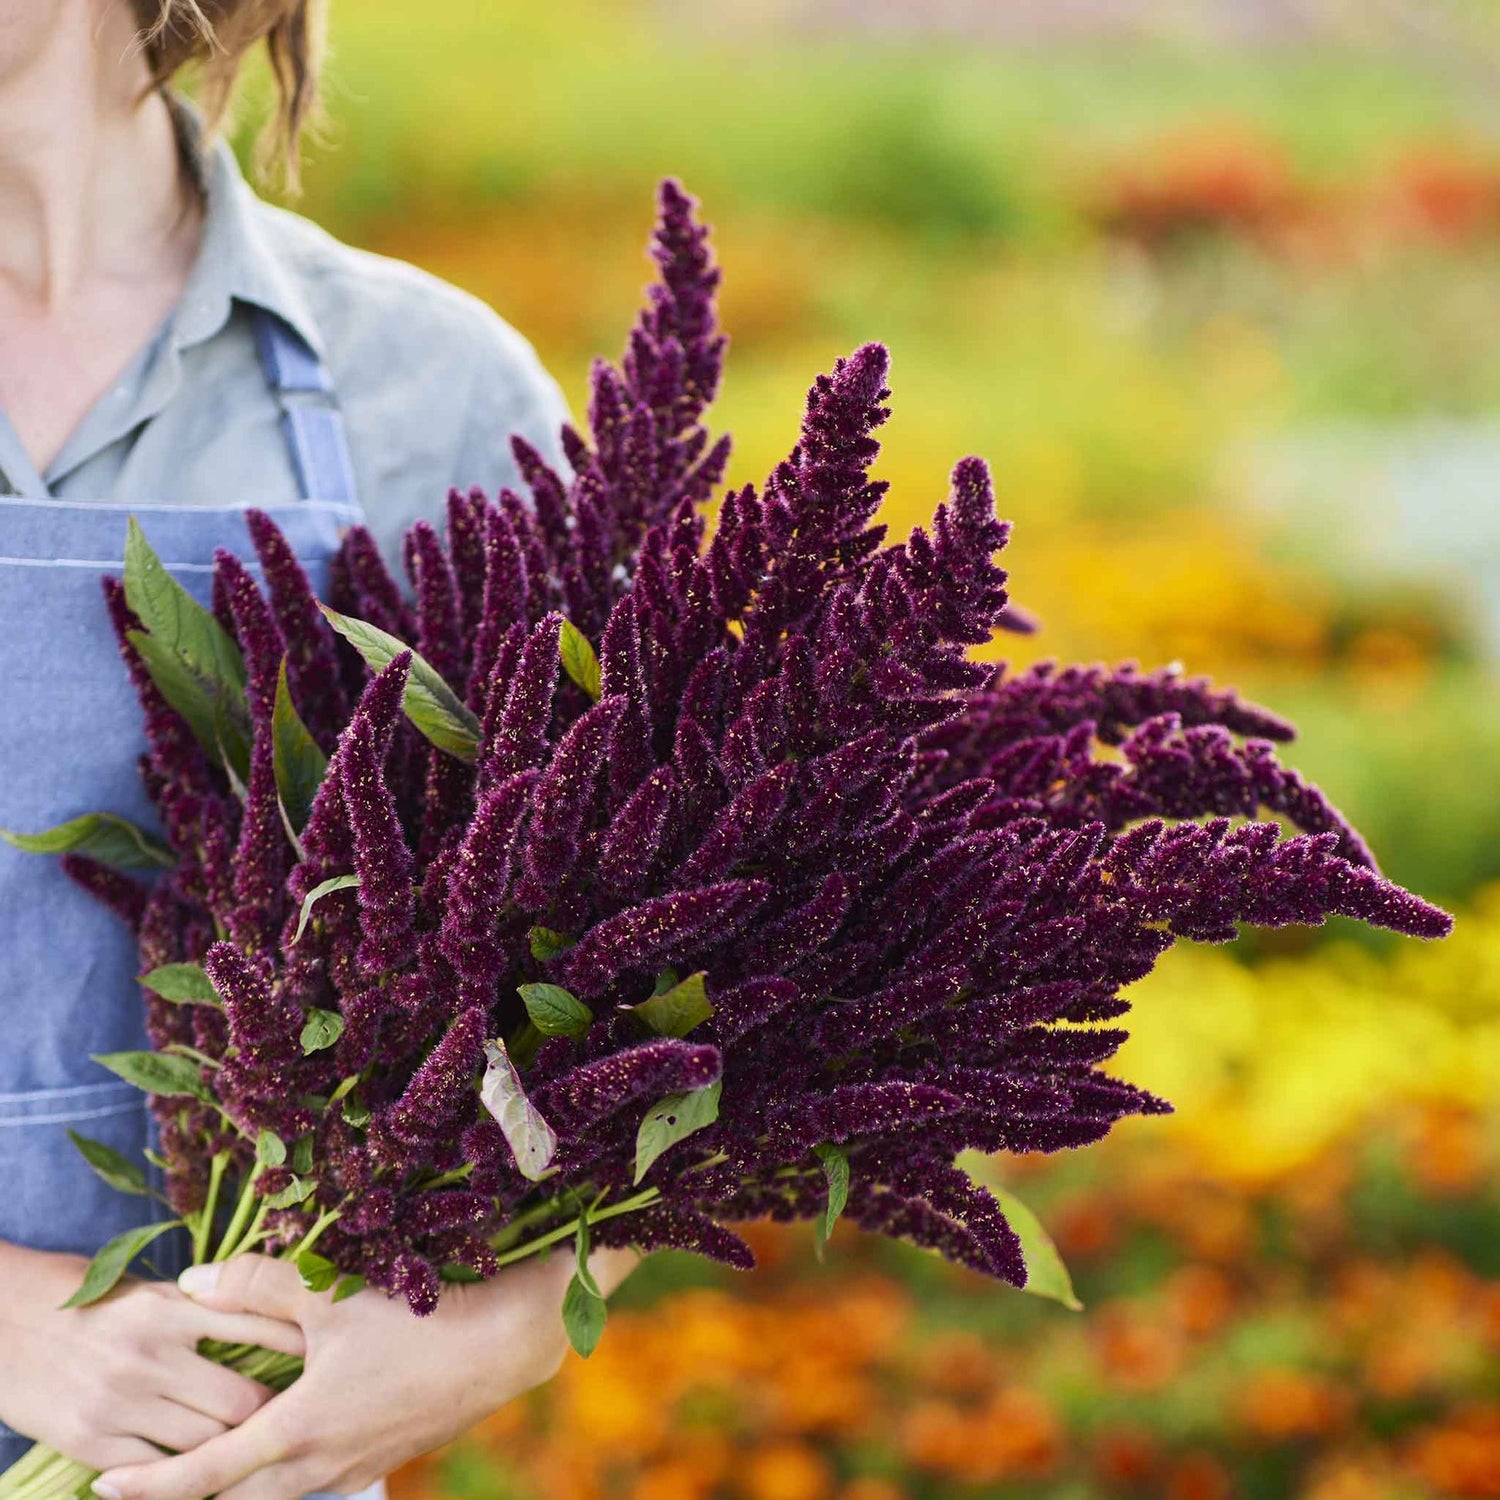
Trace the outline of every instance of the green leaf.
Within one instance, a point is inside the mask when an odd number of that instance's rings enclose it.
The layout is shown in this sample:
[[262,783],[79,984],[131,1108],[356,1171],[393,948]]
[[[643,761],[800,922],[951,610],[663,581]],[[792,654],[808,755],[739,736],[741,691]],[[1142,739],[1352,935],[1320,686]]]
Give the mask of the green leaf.
[[485,1043],[485,1051],[488,1065],[480,1089],[481,1103],[500,1125],[514,1156],[518,1168],[528,1180],[538,1181],[545,1175],[556,1153],[558,1142],[555,1132],[526,1095],[519,1076],[502,1039]]
[[558,956],[572,946],[575,940],[560,932],[541,926],[533,926],[528,933],[531,954],[538,962],[546,962]]
[[69,1137],[94,1172],[107,1184],[118,1191],[137,1196],[147,1196],[148,1192],[144,1170],[111,1147],[68,1130]]
[[212,695],[214,736],[219,758],[233,794],[242,805],[248,803],[248,761],[253,731],[247,719],[238,718],[225,692],[217,692]]
[[345,1024],[344,1019],[339,1013],[317,1008],[310,1008],[306,1013],[307,1018],[300,1036],[301,1046],[304,1056],[325,1049],[337,1042],[344,1030]]
[[356,1096],[351,1096],[344,1103],[342,1111],[344,1120],[351,1126],[355,1128],[363,1128],[369,1124],[371,1117],[371,1112],[368,1106]]
[[455,1284],[477,1284],[484,1279],[478,1272],[467,1266],[455,1263],[449,1263],[439,1268],[440,1279],[446,1283]]
[[359,887],[360,877],[354,874],[348,874],[328,878],[309,891],[304,899],[300,911],[298,923],[293,939],[293,945],[300,940],[316,903],[328,894],[340,890]]
[[83,1307],[98,1301],[113,1290],[138,1254],[161,1235],[182,1224],[180,1219],[149,1224],[126,1231],[107,1242],[94,1256],[78,1289],[61,1307],[66,1308]]
[[82,815],[40,833],[26,834],[0,828],[0,838],[23,852],[38,854],[78,853],[115,868],[129,870],[171,868],[177,859],[166,846],[125,819],[109,813],[91,813]]
[[152,678],[168,700],[187,721],[202,745],[236,772],[241,782],[248,776],[250,728],[245,696],[246,676],[241,650],[211,612],[198,603],[172,576],[151,547],[134,516],[128,522],[124,564],[124,595],[143,629],[129,634]]
[[341,1273],[335,1264],[312,1250],[306,1250],[296,1257],[295,1264],[304,1288],[312,1293],[320,1293],[330,1290],[339,1279]]
[[341,1080],[328,1099],[329,1104],[335,1103],[341,1100],[353,1091],[360,1081],[360,1074],[347,1075]]
[[547,983],[529,983],[518,987],[531,1021],[542,1034],[550,1037],[565,1036],[577,1039],[587,1034],[593,1023],[593,1015],[589,1008],[565,988]]
[[126,635],[164,699],[181,715],[202,747],[242,785],[248,776],[251,733],[247,710],[242,702],[236,703],[229,695],[233,690],[199,676],[187,663],[156,638],[142,631],[129,631]]
[[988,1187],[998,1201],[1007,1220],[1020,1239],[1027,1272],[1027,1280],[1023,1290],[1031,1294],[1053,1300],[1074,1311],[1081,1311],[1083,1306],[1075,1294],[1069,1273],[1055,1245],[1033,1212],[1013,1194],[992,1182]]
[[337,1284],[332,1299],[334,1303],[341,1302],[363,1290],[366,1284],[366,1280],[362,1275],[350,1274],[344,1276]]
[[304,1201],[312,1195],[316,1188],[313,1182],[294,1177],[292,1181],[287,1187],[276,1193],[265,1197],[263,1201],[269,1209],[278,1209],[292,1207]]
[[822,1163],[828,1186],[828,1194],[825,1213],[816,1223],[819,1251],[831,1236],[834,1226],[846,1207],[850,1181],[850,1163],[846,1152],[839,1146],[832,1144],[820,1144],[814,1148],[814,1153]]
[[713,1008],[705,993],[704,972],[698,972],[633,1006],[627,1007],[658,1035],[676,1038],[683,1037],[713,1014]]
[[588,639],[570,621],[564,620],[561,627],[560,640],[561,663],[569,678],[596,702],[601,694],[601,668],[594,648]]
[[607,1320],[607,1305],[597,1291],[591,1291],[575,1273],[568,1286],[563,1305],[562,1314],[565,1330],[570,1344],[579,1355],[586,1359],[594,1352],[602,1336]]
[[94,1056],[91,1058],[130,1083],[148,1093],[163,1096],[187,1096],[208,1100],[210,1094],[202,1079],[199,1065],[192,1060],[178,1055],[146,1051],[128,1051]]
[[674,1144],[717,1121],[722,1082],[717,1081],[703,1088],[667,1096],[658,1102],[644,1117],[637,1133],[634,1182],[638,1185],[657,1158]]
[[312,1172],[314,1140],[312,1133],[298,1138],[293,1148],[292,1167],[295,1174],[304,1175]]
[[266,1128],[261,1128],[257,1139],[256,1152],[257,1160],[267,1166],[276,1167],[284,1165],[287,1157],[287,1149],[285,1143],[280,1136]]
[[603,1294],[589,1266],[590,1238],[589,1220],[586,1213],[580,1216],[575,1241],[576,1276],[588,1292],[602,1300]]
[[[404,694],[404,711],[412,723],[434,746],[471,765],[477,758],[481,723],[435,669],[414,651]],[[409,647],[399,639],[363,621],[347,617],[320,605],[333,628],[353,645],[373,671],[378,672]]]
[[202,1004],[222,1008],[222,1001],[201,964],[183,962],[163,965],[140,977],[140,983],[162,998],[176,1004]]
[[211,612],[203,607],[174,579],[150,545],[133,515],[128,522],[124,562],[125,600],[144,628],[153,638],[191,664],[197,673],[243,693],[247,682],[241,650]]
[[298,714],[289,691],[286,662],[284,657],[279,672],[272,719],[272,736],[274,776],[281,805],[294,832],[300,834],[307,822],[313,803],[327,770],[327,759]]

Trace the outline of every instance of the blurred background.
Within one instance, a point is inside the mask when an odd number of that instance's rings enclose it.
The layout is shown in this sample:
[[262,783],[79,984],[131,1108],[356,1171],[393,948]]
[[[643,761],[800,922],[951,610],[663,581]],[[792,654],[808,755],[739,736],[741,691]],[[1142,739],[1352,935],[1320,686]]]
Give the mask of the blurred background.
[[715,227],[731,356],[715,425],[737,436],[731,480],[760,479],[793,442],[805,386],[840,353],[874,337],[893,349],[894,412],[880,464],[898,530],[929,516],[959,455],[988,456],[1014,529],[1013,592],[1046,626],[1018,659],[1182,661],[1285,711],[1303,731],[1290,753],[1361,825],[1393,876],[1460,913],[1456,936],[1441,946],[1376,941],[1345,925],[1174,952],[1138,991],[1122,1072],[1176,1101],[1175,1117],[1125,1122],[1109,1142],[1071,1159],[1005,1160],[994,1170],[1038,1211],[1074,1272],[1082,1314],[841,1232],[819,1266],[808,1233],[758,1232],[764,1270],[740,1279],[665,1255],[635,1278],[595,1358],[394,1482],[396,1500],[803,1500],[1375,1497],[1500,1496],[1500,1113],[1500,6],[1474,0],[337,0],[329,126],[309,162],[302,209],[350,241],[411,260],[483,296],[533,341],[581,413],[589,358],[618,351],[639,296],[656,179],[679,174]]

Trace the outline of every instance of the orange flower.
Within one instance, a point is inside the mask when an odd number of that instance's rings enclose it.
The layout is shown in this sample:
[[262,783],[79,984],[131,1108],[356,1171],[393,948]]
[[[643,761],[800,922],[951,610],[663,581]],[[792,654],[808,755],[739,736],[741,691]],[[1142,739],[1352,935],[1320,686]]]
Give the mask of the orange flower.
[[1419,1480],[1445,1495],[1460,1496],[1465,1500],[1493,1500],[1500,1495],[1500,1405],[1483,1405],[1462,1413],[1447,1425],[1434,1427],[1419,1435],[1406,1450],[1407,1466]]
[[1051,1409],[1041,1397],[1017,1387],[1000,1391],[982,1408],[965,1412],[945,1403],[925,1402],[911,1409],[901,1428],[901,1446],[907,1460],[915,1466],[970,1483],[993,1483],[1005,1478],[1046,1473],[1057,1461],[1061,1447],[1061,1433]]
[[1233,1311],[1235,1290],[1228,1276],[1215,1266],[1191,1264],[1181,1268],[1169,1277],[1163,1289],[1168,1313],[1185,1334],[1201,1337],[1212,1334],[1222,1326]]
[[1100,1481],[1111,1494],[1119,1490],[1142,1487],[1155,1476],[1161,1461],[1158,1445],[1149,1433],[1137,1428],[1120,1428],[1101,1433],[1093,1442],[1093,1466]]
[[1171,1468],[1164,1491],[1165,1500],[1227,1500],[1233,1493],[1233,1485],[1229,1474],[1222,1463],[1211,1455],[1204,1453],[1192,1453],[1180,1458]]
[[975,1397],[987,1395],[997,1383],[999,1372],[996,1354],[990,1343],[976,1334],[965,1331],[939,1333],[925,1342],[918,1355],[917,1372],[920,1383],[927,1390],[956,1397]]
[[1110,1381],[1125,1390],[1147,1391],[1161,1388],[1176,1375],[1182,1364],[1183,1352],[1180,1336],[1160,1319],[1122,1304],[1112,1304],[1100,1310],[1091,1333],[1096,1355],[1101,1368]]
[[750,1500],[822,1500],[833,1492],[833,1478],[825,1460],[812,1447],[796,1442],[783,1442],[762,1447],[751,1454],[738,1478],[740,1492]]
[[708,1479],[689,1463],[669,1462],[648,1469],[637,1476],[628,1491],[629,1500],[711,1500],[715,1487],[713,1480]]
[[1280,1367],[1257,1372],[1239,1393],[1236,1403],[1238,1418],[1249,1433],[1266,1442],[1280,1442],[1322,1436],[1345,1423],[1350,1413],[1353,1401],[1348,1391],[1320,1375]]

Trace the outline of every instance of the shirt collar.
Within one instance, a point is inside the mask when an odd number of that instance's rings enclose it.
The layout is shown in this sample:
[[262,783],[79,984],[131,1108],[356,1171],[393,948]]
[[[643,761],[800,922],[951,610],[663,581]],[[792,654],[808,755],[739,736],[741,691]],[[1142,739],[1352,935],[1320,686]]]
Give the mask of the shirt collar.
[[204,217],[198,254],[183,291],[173,323],[172,342],[180,349],[207,341],[226,324],[235,300],[270,311],[290,325],[321,358],[326,353],[324,342],[299,281],[266,234],[265,207],[244,179],[232,149],[222,138],[205,145],[201,118],[187,101],[170,96],[185,158],[203,193]]

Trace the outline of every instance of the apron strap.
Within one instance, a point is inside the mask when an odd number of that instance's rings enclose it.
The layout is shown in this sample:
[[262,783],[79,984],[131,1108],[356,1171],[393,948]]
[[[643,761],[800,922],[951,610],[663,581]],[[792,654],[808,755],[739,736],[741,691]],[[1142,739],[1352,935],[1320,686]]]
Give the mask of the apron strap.
[[318,355],[288,323],[264,308],[253,308],[257,350],[265,377],[282,410],[282,423],[303,498],[357,504],[356,486],[343,415],[336,402],[329,373]]

